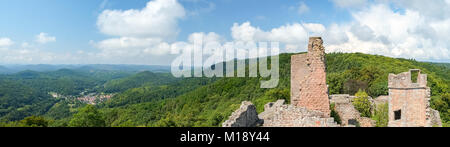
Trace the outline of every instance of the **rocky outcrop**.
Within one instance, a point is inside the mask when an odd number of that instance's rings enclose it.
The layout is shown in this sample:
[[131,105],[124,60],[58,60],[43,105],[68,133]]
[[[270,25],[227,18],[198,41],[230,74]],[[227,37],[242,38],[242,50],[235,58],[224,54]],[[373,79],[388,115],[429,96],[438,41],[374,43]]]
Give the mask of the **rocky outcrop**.
[[261,124],[261,120],[258,118],[258,114],[257,113],[256,108],[251,102],[245,101],[243,101],[239,109],[232,113],[228,120],[227,120],[221,125],[224,127],[255,127]]

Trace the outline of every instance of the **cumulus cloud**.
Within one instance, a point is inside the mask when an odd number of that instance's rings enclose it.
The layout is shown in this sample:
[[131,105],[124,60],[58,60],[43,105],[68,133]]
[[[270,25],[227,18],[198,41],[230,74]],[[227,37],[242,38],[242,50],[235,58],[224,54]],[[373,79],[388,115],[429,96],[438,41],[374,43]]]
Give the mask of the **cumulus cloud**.
[[185,16],[185,11],[182,5],[175,0],[153,0],[148,2],[145,8],[139,10],[133,9],[122,11],[124,10],[106,10],[102,12],[99,16],[97,21],[97,25],[100,31],[105,34],[114,36],[129,37],[144,37],[172,39],[176,36],[178,32],[177,23],[179,19]]
[[345,30],[348,30],[348,26],[346,25],[339,25],[334,23],[329,26],[324,34],[323,36],[322,34],[324,41],[325,39],[324,44],[339,44],[343,43],[348,42],[349,39],[347,34]]
[[[78,60],[73,59],[76,57],[68,53],[56,53],[38,48],[36,44],[32,43],[24,42],[16,44],[11,39],[7,38],[0,38],[0,52],[1,50],[0,58],[0,62],[4,64],[33,64],[37,63],[42,64],[47,64],[62,63],[60,64],[69,63],[76,63]],[[49,35],[45,33],[41,33],[35,36],[35,41],[39,44],[43,44],[56,41],[56,38]]]
[[12,45],[15,43],[9,38],[0,38],[0,47],[7,47]]
[[126,37],[122,37],[120,38],[115,38],[104,40],[96,44],[96,48],[97,47],[106,53],[112,53],[115,55],[121,55],[121,56],[125,54],[130,55],[139,55],[143,53],[151,55],[163,55],[168,53],[169,49],[163,46],[167,46],[167,43],[163,42],[161,39],[155,38],[142,38]]
[[119,10],[105,10],[97,17],[97,26],[100,31],[101,32],[107,35],[115,36],[116,37],[90,43],[101,51],[97,55],[101,58],[106,60],[115,59],[119,59],[123,62],[137,64],[152,64],[147,62],[151,62],[156,63],[158,59],[166,63],[168,59],[163,59],[168,56],[168,55],[171,50],[171,46],[170,42],[174,41],[178,34],[179,30],[178,25],[178,21],[187,15],[184,8],[177,0],[152,0],[147,3],[145,7],[141,9]]
[[329,28],[328,32],[335,30],[339,30],[343,32],[348,39],[347,41],[330,43],[328,47],[330,51],[359,52],[384,55],[393,57],[412,58],[420,60],[436,60],[449,59],[449,40],[447,36],[449,33],[450,22],[448,18],[437,19],[426,16],[429,15],[408,7],[403,11],[394,11],[389,4],[383,3],[378,4],[374,4],[364,9],[357,11],[351,13],[354,19],[351,23],[335,28]]
[[[327,52],[358,52],[383,55],[392,57],[413,58],[420,60],[448,60],[450,57],[450,38],[447,37],[450,32],[450,16],[446,17],[441,16],[428,16],[433,14],[429,13],[428,6],[421,6],[419,1],[414,1],[407,5],[400,0],[392,2],[380,1],[357,10],[349,11],[353,20],[339,24],[332,23],[326,27],[322,24],[310,23],[296,23],[288,24],[266,31],[262,30],[258,27],[252,26],[250,22],[239,24],[235,23],[231,30],[233,40],[240,41],[279,41],[287,52],[292,52],[305,51],[308,37],[313,36],[322,36],[325,41]],[[349,1],[336,2],[343,6],[367,5],[366,1],[363,2]],[[441,0],[441,7],[445,10],[435,10],[440,13],[443,11],[450,10],[450,5],[448,5],[448,0]],[[392,8],[392,3],[403,9],[400,10]]]
[[1,52],[0,57],[0,62],[3,64],[37,64],[35,63],[42,64],[56,64],[54,63],[62,64],[81,63],[86,60],[82,60],[84,56],[80,56],[78,57],[70,53],[56,53],[44,50],[37,48],[34,46],[27,43],[23,43],[20,45],[13,45],[6,48],[0,48]]
[[251,41],[257,42],[261,41],[272,42],[279,42],[286,47],[284,47],[285,51],[292,52],[305,51],[308,40],[308,36],[315,35],[323,34],[326,28],[321,24],[308,23],[302,24],[298,23],[288,24],[273,29],[269,31],[264,31],[257,27],[252,26],[250,22],[246,22],[241,24],[235,23],[231,29],[232,38],[236,41],[242,41],[246,42]]
[[449,10],[450,5],[450,1],[448,0],[436,0],[430,1],[418,0],[393,0],[393,2],[401,7],[418,12],[425,16],[429,18],[432,18],[441,19],[450,17],[450,8]]
[[54,42],[56,41],[56,37],[52,36],[50,36],[46,33],[42,32],[40,34],[36,36],[36,42],[43,44],[49,43],[50,42]]
[[326,30],[326,29],[324,25],[315,23],[303,23],[302,25],[304,26],[306,30],[312,34],[309,35],[316,36],[322,34],[327,31]]

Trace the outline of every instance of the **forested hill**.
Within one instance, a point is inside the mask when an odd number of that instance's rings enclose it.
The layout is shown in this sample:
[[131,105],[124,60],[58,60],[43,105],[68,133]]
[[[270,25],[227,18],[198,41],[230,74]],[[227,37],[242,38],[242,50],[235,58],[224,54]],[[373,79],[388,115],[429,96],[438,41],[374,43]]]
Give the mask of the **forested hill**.
[[65,69],[61,69],[56,71],[43,72],[39,72],[28,70],[12,74],[4,75],[0,75],[0,120],[20,120],[31,115],[43,115],[60,100],[54,98],[49,94],[51,92],[66,96],[76,96],[83,92],[91,89],[113,79],[126,77],[132,74],[130,73],[115,71],[101,71],[103,72],[96,71],[88,72]]
[[[290,54],[280,54],[280,81],[278,87],[271,89],[260,89],[260,82],[264,78],[174,78],[169,75],[159,74],[155,75],[149,72],[140,73],[116,80],[109,80],[97,90],[104,92],[118,92],[112,99],[94,107],[80,105],[80,107],[74,106],[67,102],[61,101],[54,104],[41,115],[51,122],[48,126],[83,126],[81,121],[90,121],[85,118],[92,118],[91,114],[95,114],[95,125],[89,126],[219,126],[235,110],[239,107],[241,102],[245,100],[251,101],[256,105],[259,112],[263,111],[263,105],[284,98],[289,103],[290,93]],[[398,59],[381,56],[369,55],[357,53],[332,53],[326,55],[327,63],[327,78],[330,94],[354,94],[360,89],[365,91],[371,96],[375,98],[380,95],[387,95],[388,91],[387,86],[388,74],[405,72],[411,69],[421,69],[423,73],[428,74],[428,85],[431,89],[432,95],[432,107],[440,111],[443,122],[449,123],[450,85],[450,69],[447,64],[436,64],[403,59]]]
[[101,91],[109,93],[122,92],[129,89],[144,86],[164,85],[167,84],[172,83],[180,79],[173,77],[170,73],[158,74],[153,73],[148,71],[144,71],[131,76],[125,78],[112,80],[107,82],[102,88]]
[[[290,83],[290,56],[293,54],[282,54],[280,57],[280,82],[278,87],[273,89],[260,89],[260,84],[261,78],[222,78],[187,92],[174,98],[165,95],[170,95],[172,91],[162,91],[157,98],[167,97],[167,99],[162,99],[148,102],[144,101],[134,104],[122,105],[118,107],[100,108],[106,117],[107,125],[114,126],[219,126],[235,110],[239,107],[241,102],[245,100],[250,100],[256,105],[259,112],[263,111],[263,105],[278,99],[286,99],[289,103]],[[397,74],[412,69],[422,69],[422,72],[428,74],[428,84],[431,88],[433,97],[432,106],[441,112],[442,117],[445,122],[449,121],[448,113],[449,95],[449,77],[450,69],[444,66],[410,60],[400,59],[355,53],[355,54],[334,53],[332,54],[327,54],[327,79],[330,89],[330,94],[335,94],[346,93],[353,94],[360,89],[364,90],[371,96],[375,98],[380,95],[386,95],[388,92],[387,86],[388,74],[393,73]],[[110,103],[114,103],[114,101],[125,101],[128,99],[155,99],[155,97],[140,97],[154,91],[145,87],[141,87],[130,90],[111,100]],[[165,88],[176,87],[182,89],[188,87],[189,83],[186,85],[171,85]],[[198,83],[190,83],[194,86],[199,86]]]

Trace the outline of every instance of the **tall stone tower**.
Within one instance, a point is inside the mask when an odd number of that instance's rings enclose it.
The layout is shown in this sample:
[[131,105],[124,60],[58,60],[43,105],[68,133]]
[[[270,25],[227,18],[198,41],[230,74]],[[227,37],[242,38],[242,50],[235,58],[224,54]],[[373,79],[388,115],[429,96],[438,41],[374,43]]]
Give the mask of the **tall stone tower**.
[[[408,72],[404,72],[397,75],[393,74],[389,74],[389,80],[388,84],[389,92],[389,127],[421,127],[430,126],[432,120],[430,119],[432,111],[429,104],[430,96],[430,89],[427,85],[427,74],[421,74],[419,69],[412,69]],[[412,72],[416,72],[417,76],[412,77]]]
[[312,110],[317,110],[323,112],[325,116],[330,116],[328,89],[326,82],[326,71],[325,50],[323,46],[323,40],[319,37],[310,37],[308,45],[308,53],[306,54],[293,55],[291,58],[291,104],[295,106],[302,107]]

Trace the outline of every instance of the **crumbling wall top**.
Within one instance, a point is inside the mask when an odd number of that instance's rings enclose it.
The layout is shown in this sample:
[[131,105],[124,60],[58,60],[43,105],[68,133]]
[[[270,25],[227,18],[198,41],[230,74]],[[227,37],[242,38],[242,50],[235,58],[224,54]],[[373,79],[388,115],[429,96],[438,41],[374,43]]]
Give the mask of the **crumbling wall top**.
[[321,37],[311,37],[309,38],[308,49],[308,55],[313,56],[324,57],[325,55],[325,49],[323,45],[323,41]]
[[[404,72],[396,75],[394,74],[389,74],[388,83],[388,87],[393,89],[416,88],[426,88],[427,84],[427,75],[425,74],[421,74],[421,71],[418,69],[412,69],[408,72]],[[412,72],[417,72],[417,77],[410,77],[412,76]],[[412,80],[412,78],[418,79],[414,82]]]
[[239,109],[238,109],[234,112],[232,114],[229,118],[229,119],[225,121],[222,125],[224,127],[255,127],[259,125],[261,123],[257,113],[256,108],[251,102],[247,101],[243,101]]

